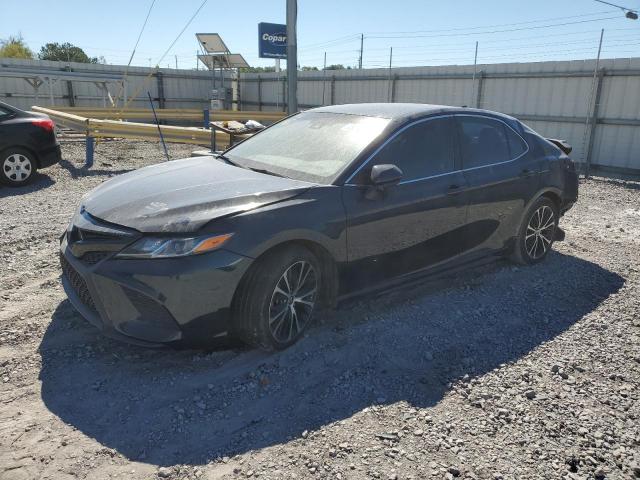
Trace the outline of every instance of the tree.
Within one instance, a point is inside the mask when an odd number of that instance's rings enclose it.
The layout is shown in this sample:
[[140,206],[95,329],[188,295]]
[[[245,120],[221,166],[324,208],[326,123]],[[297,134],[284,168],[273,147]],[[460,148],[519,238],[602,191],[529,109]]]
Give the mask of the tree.
[[318,71],[318,68],[314,66],[303,66],[301,69],[301,71]]
[[21,35],[16,36],[11,36],[6,39],[0,40],[0,58],[6,58],[34,59],[34,55],[32,51],[25,43]]
[[48,43],[41,47],[38,57],[42,60],[64,61],[68,62],[89,63],[97,64],[98,63],[105,63],[104,57],[88,57],[86,53],[79,47],[73,45],[67,42],[62,44],[55,42],[57,43]]
[[266,73],[275,72],[275,67],[270,66],[268,67],[246,67],[240,68],[240,72],[243,73]]
[[326,70],[341,70],[345,69],[345,66],[341,64],[335,64],[331,65],[326,66]]

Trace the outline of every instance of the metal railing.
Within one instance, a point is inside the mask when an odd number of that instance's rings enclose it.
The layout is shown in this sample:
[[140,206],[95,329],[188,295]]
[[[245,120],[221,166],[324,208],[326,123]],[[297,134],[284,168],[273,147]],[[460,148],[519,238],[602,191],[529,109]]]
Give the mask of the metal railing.
[[[56,111],[63,112],[96,119],[125,120],[144,120],[151,121],[154,119],[152,110],[145,108],[128,108],[122,109],[118,108],[86,107],[64,107],[56,107]],[[265,121],[277,121],[283,118],[285,114],[281,112],[249,111],[217,110],[208,112],[211,120],[220,121],[240,120],[244,121],[248,120]],[[157,119],[164,120],[191,121],[202,123],[206,117],[205,110],[201,109],[156,109]]]
[[[85,164],[90,167],[93,163],[94,138],[121,138],[159,141],[159,128],[165,141],[172,143],[184,143],[205,146],[213,145],[213,135],[215,135],[215,144],[220,147],[224,147],[229,144],[230,136],[223,132],[205,128],[164,125],[157,125],[149,123],[140,123],[117,120],[100,119],[84,117],[74,113],[34,106],[32,110],[46,114],[58,124],[65,126],[86,135],[86,159]],[[238,134],[237,138],[246,137]]]

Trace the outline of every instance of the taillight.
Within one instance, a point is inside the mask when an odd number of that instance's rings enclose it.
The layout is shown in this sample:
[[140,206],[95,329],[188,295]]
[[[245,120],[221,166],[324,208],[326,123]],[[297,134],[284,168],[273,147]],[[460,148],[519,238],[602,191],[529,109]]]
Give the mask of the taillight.
[[55,127],[55,123],[51,119],[47,118],[43,118],[39,119],[35,119],[31,121],[32,124],[44,129],[45,130],[51,132],[53,131]]

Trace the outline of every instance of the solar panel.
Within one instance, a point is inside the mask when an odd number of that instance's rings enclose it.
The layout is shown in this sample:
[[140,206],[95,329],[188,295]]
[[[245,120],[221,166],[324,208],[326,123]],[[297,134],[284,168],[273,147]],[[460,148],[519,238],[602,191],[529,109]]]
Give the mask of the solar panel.
[[216,68],[247,68],[249,65],[241,54],[214,54],[212,55],[198,55],[199,60],[203,62],[209,69]]
[[198,40],[201,44],[207,53],[229,53],[228,47],[226,45],[219,34],[215,33],[197,33],[196,36]]

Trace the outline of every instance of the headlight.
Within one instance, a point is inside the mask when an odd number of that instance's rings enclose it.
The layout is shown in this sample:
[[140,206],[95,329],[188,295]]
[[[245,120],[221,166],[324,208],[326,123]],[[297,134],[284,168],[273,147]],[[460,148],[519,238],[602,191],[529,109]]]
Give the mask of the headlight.
[[197,254],[205,253],[218,248],[231,238],[232,234],[226,234],[222,235],[191,237],[185,238],[153,237],[146,237],[142,238],[126,248],[115,257],[119,258],[164,258],[179,257]]

